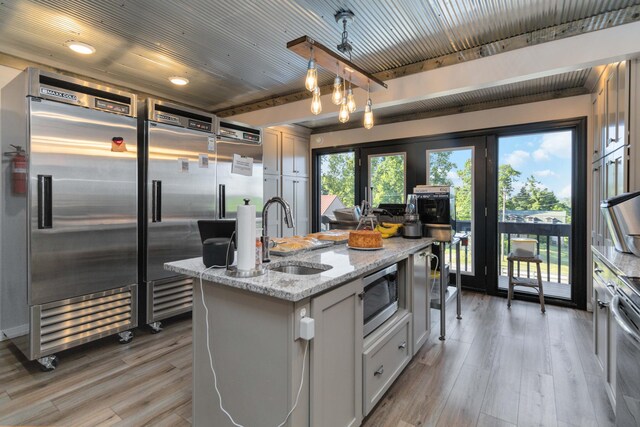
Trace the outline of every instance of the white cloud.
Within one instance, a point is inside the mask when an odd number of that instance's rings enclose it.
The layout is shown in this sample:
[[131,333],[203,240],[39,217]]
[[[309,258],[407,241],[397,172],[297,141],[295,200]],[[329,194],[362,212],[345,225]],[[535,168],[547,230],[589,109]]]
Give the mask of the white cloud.
[[542,142],[539,149],[533,152],[533,158],[537,161],[547,160],[551,157],[555,157],[563,159],[569,159],[571,156],[571,131],[563,131],[561,132],[546,133],[542,135]]
[[[545,169],[545,170],[534,171],[533,174],[534,176],[541,177],[546,177],[557,176],[557,174],[553,171],[549,169]],[[534,155],[535,157],[535,152]]]
[[533,152],[533,158],[537,161],[549,160],[549,153],[542,149],[538,149]]
[[526,151],[520,150],[516,150],[505,157],[505,161],[509,164],[514,167],[518,167],[524,165],[526,161],[530,158],[530,154]]
[[567,185],[559,192],[558,197],[563,198],[567,198],[571,197],[571,185]]

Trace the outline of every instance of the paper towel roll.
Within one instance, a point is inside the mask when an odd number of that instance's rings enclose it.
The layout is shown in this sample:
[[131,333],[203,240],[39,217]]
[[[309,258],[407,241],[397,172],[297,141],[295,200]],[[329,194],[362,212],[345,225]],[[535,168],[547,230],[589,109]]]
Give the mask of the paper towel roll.
[[237,210],[236,230],[237,236],[237,269],[244,271],[252,270],[255,268],[256,224],[256,209],[255,205],[249,205],[249,199],[244,199],[246,205],[238,205]]

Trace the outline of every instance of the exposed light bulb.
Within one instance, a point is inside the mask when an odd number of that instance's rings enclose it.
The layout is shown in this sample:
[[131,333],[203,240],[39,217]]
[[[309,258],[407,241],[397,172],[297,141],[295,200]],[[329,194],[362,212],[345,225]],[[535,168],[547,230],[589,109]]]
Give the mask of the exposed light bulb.
[[335,77],[332,95],[332,100],[333,104],[338,105],[340,105],[342,101],[343,96],[342,85],[342,79],[338,76]]
[[345,123],[349,121],[349,110],[346,97],[343,97],[339,112],[339,114],[338,118],[341,123]]
[[308,67],[305,82],[305,86],[307,90],[313,92],[317,85],[317,69],[315,61],[313,58],[313,50],[310,59],[308,63]]
[[371,129],[374,125],[374,119],[372,109],[372,103],[370,98],[369,98],[365,107],[364,120],[363,124],[366,129]]
[[314,115],[318,115],[322,110],[322,108],[320,96],[320,91],[319,87],[316,86],[316,87],[313,92],[313,96],[311,106],[311,111]]
[[350,113],[352,113],[356,111],[356,105],[355,98],[351,87],[350,85],[347,91],[347,105]]

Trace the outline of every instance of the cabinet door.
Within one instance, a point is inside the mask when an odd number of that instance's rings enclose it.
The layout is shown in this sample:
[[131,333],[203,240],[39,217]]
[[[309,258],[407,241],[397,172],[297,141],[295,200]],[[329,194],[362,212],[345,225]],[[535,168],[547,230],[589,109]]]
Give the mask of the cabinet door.
[[[281,236],[281,209],[279,205],[271,208],[268,214],[267,234],[269,237],[277,237]],[[264,175],[264,181],[263,194],[265,202],[272,197],[279,196],[281,193],[280,189],[281,187],[281,180],[279,175]]]
[[282,175],[294,175],[295,166],[294,163],[295,156],[294,152],[295,148],[295,137],[289,134],[283,133],[282,136]]
[[[294,215],[294,224],[297,219],[295,212],[295,184],[296,178],[291,176],[282,176],[282,197],[290,206],[292,210],[292,214]],[[289,237],[293,236],[296,230],[296,227],[290,228],[283,224],[282,227],[282,237]]]
[[610,71],[605,81],[606,114],[606,121],[607,137],[605,143],[605,149],[607,153],[611,152],[617,147],[618,137],[617,130],[618,118],[617,114],[618,104],[618,79],[617,66],[612,66]]
[[593,245],[600,245],[604,244],[603,232],[604,224],[604,220],[600,208],[600,204],[603,199],[603,182],[602,167],[603,161],[599,160],[593,164],[592,175],[592,184],[593,188],[592,199],[592,231],[591,236]]
[[309,140],[301,137],[295,136],[293,144],[294,144],[294,148],[293,152],[294,156],[294,169],[293,173],[298,176],[302,176],[306,177],[309,176]]
[[629,87],[627,62],[623,61],[618,64],[618,89],[617,102],[618,100],[617,109],[617,127],[618,145],[623,146],[629,144],[629,143],[626,133],[626,124],[628,113],[629,93],[627,92]]
[[616,342],[617,324],[614,318],[611,309],[607,309],[607,313],[608,317],[607,322],[608,329],[607,334],[607,356],[608,360],[606,376],[606,381],[608,390],[607,391],[613,404],[615,400],[616,386],[616,367],[617,367],[616,363],[617,357],[616,352],[617,346]]
[[288,237],[295,235],[305,235],[309,233],[309,202],[308,179],[289,176],[282,176],[282,197],[290,204],[294,218],[295,225],[293,229],[288,228],[284,226],[282,230],[283,236]]
[[626,183],[625,162],[625,148],[618,150],[605,158],[605,181],[606,185],[605,190],[605,198],[610,198],[625,192],[627,187]]
[[311,343],[310,372],[310,391],[311,423],[312,427],[337,426],[359,426],[362,418],[362,362],[363,340],[363,322],[362,301],[358,295],[363,291],[362,281],[356,280],[312,299],[311,304],[311,315],[315,320],[315,336]]
[[600,98],[598,96],[594,96],[592,102],[592,131],[593,143],[592,160],[594,161],[601,157],[601,151],[602,149],[600,135],[599,105]]
[[607,372],[608,352],[607,353],[608,339],[607,335],[608,327],[608,318],[607,307],[602,305],[602,304],[606,302],[606,295],[601,295],[606,291],[601,288],[596,287],[594,282],[594,295],[593,318],[594,336],[595,354],[604,375]]
[[296,227],[296,234],[301,235],[307,235],[310,231],[309,210],[309,182],[307,178],[296,178],[294,181],[294,211]]
[[281,153],[281,134],[282,133],[268,129],[263,130],[263,165],[265,174],[280,174],[281,168],[280,169]]
[[429,294],[430,288],[429,284],[430,280],[430,248],[412,256],[411,299],[411,308],[413,315],[413,330],[412,334],[413,344],[413,354],[415,355],[426,341],[429,335],[430,329],[430,298]]

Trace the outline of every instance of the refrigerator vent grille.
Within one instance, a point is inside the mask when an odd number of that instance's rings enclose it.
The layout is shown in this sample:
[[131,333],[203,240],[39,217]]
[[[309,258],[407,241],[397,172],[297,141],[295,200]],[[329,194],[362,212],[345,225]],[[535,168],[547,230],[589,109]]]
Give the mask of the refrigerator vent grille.
[[193,282],[191,278],[162,284],[154,284],[153,289],[153,317],[157,320],[169,317],[186,312],[191,311],[193,302]]
[[67,348],[71,343],[80,342],[87,342],[115,332],[131,328],[133,324],[132,314],[133,306],[133,299],[131,289],[109,295],[97,297],[63,305],[50,305],[50,308],[42,307],[40,319],[41,325],[41,333],[40,338],[41,350],[43,354],[53,349],[60,348]]

